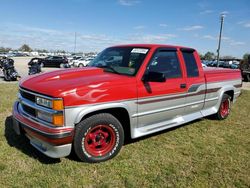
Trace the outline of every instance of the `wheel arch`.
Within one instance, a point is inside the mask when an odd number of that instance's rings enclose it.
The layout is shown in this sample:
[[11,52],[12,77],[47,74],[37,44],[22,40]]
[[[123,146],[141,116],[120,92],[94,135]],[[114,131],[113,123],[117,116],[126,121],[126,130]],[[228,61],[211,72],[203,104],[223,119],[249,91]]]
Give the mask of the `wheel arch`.
[[226,94],[230,96],[231,103],[234,99],[234,90],[228,90],[223,93]]
[[216,107],[216,111],[218,111],[222,100],[224,94],[226,94],[230,96],[230,99],[232,103],[234,99],[234,91],[235,93],[234,88],[233,86],[224,86],[226,87],[222,87],[219,94],[219,99],[215,107]]
[[131,138],[131,117],[127,108],[128,107],[122,106],[117,106],[114,106],[98,108],[94,107],[95,108],[89,108],[86,110],[85,110],[78,114],[78,116],[75,122],[75,124],[77,124],[83,120],[87,118],[96,114],[103,113],[108,113],[112,115],[119,120],[124,130],[125,138]]

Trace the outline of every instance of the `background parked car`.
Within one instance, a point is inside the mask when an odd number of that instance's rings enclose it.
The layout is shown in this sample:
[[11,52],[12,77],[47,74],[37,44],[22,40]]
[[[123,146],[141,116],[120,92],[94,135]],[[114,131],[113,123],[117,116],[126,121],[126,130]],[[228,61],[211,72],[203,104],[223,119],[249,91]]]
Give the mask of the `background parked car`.
[[78,60],[84,57],[82,56],[72,56],[67,58],[69,62],[70,66],[73,66],[74,61]]
[[61,67],[61,68],[65,67],[65,64],[68,64],[68,59],[66,57],[62,56],[51,56],[47,57],[43,59],[42,59],[41,63],[41,67]]
[[81,58],[77,60],[74,60],[73,62],[73,66],[76,67],[82,67],[87,66],[89,62],[90,62],[95,58],[91,57],[88,57],[90,58]]

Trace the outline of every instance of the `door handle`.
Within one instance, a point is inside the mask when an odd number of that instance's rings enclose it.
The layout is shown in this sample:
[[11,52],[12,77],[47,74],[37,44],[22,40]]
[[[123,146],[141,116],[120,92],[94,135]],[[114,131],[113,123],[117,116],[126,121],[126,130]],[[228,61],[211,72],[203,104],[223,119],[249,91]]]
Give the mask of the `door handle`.
[[180,84],[180,88],[186,88],[186,84]]

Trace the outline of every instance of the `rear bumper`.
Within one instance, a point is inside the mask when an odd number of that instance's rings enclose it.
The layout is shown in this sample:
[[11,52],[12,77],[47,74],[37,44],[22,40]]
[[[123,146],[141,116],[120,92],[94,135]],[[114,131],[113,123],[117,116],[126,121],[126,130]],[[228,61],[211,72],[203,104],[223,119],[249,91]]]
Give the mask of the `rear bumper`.
[[24,133],[29,139],[32,146],[33,146],[41,152],[46,155],[53,158],[58,158],[67,156],[70,154],[73,140],[74,130],[73,128],[54,128],[45,126],[26,116],[22,113],[22,109],[18,102],[15,102],[13,108],[13,127],[16,133],[20,134]]

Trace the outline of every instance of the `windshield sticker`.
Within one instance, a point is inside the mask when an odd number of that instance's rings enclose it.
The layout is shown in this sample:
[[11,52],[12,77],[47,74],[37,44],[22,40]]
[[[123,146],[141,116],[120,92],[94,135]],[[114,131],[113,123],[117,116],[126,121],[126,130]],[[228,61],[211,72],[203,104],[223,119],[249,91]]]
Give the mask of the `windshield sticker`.
[[133,51],[132,49],[131,53],[135,53],[146,54],[148,51],[148,49],[140,48],[133,48]]

